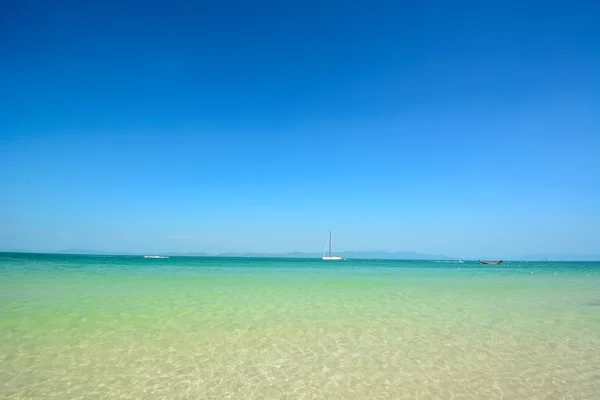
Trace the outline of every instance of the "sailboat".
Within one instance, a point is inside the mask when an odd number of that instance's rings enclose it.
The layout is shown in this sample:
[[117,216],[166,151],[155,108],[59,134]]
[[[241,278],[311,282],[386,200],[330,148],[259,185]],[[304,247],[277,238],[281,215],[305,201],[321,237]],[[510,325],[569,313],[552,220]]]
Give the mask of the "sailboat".
[[331,231],[329,231],[329,235],[327,245],[322,258],[324,260],[342,260],[342,257],[332,254],[331,245]]

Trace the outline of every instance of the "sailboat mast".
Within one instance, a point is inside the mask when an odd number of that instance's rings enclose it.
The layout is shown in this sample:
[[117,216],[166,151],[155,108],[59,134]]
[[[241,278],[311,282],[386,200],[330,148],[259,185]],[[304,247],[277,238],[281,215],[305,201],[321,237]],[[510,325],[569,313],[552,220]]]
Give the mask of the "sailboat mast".
[[332,251],[331,246],[332,248],[331,243],[332,242],[331,235],[331,231],[329,231],[329,255],[331,258]]

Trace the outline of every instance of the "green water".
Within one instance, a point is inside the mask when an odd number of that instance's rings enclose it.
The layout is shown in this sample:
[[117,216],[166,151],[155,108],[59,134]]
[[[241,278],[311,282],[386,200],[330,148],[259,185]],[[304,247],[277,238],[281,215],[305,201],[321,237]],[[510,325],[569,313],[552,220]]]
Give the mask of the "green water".
[[0,399],[186,399],[259,398],[522,399],[600,399],[600,263],[510,263],[486,267],[475,263],[347,260],[338,263],[313,260],[197,258],[146,259],[139,257],[68,256],[0,253]]

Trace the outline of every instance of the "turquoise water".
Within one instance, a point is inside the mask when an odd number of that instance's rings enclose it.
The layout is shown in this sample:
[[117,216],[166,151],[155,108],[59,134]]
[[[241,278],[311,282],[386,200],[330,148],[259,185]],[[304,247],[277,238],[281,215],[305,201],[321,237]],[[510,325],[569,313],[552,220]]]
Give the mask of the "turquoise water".
[[0,399],[113,399],[330,398],[349,399],[381,398],[544,399],[553,398],[600,399],[600,263],[507,263],[497,266],[450,262],[350,260],[329,263],[321,260],[196,258],[145,259],[141,257],[44,255],[0,253]]

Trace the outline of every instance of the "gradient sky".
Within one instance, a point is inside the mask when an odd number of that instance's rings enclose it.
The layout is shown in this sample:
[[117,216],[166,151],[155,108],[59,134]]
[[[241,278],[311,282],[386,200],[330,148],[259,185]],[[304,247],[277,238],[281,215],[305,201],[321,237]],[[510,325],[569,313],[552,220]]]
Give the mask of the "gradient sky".
[[342,1],[263,2],[121,1],[11,1],[3,2],[0,24],[0,250],[48,251],[75,248],[138,252],[191,251],[321,252],[329,229],[334,231],[334,250],[413,251],[463,257],[516,257],[533,252],[600,254],[600,3],[596,1]]

